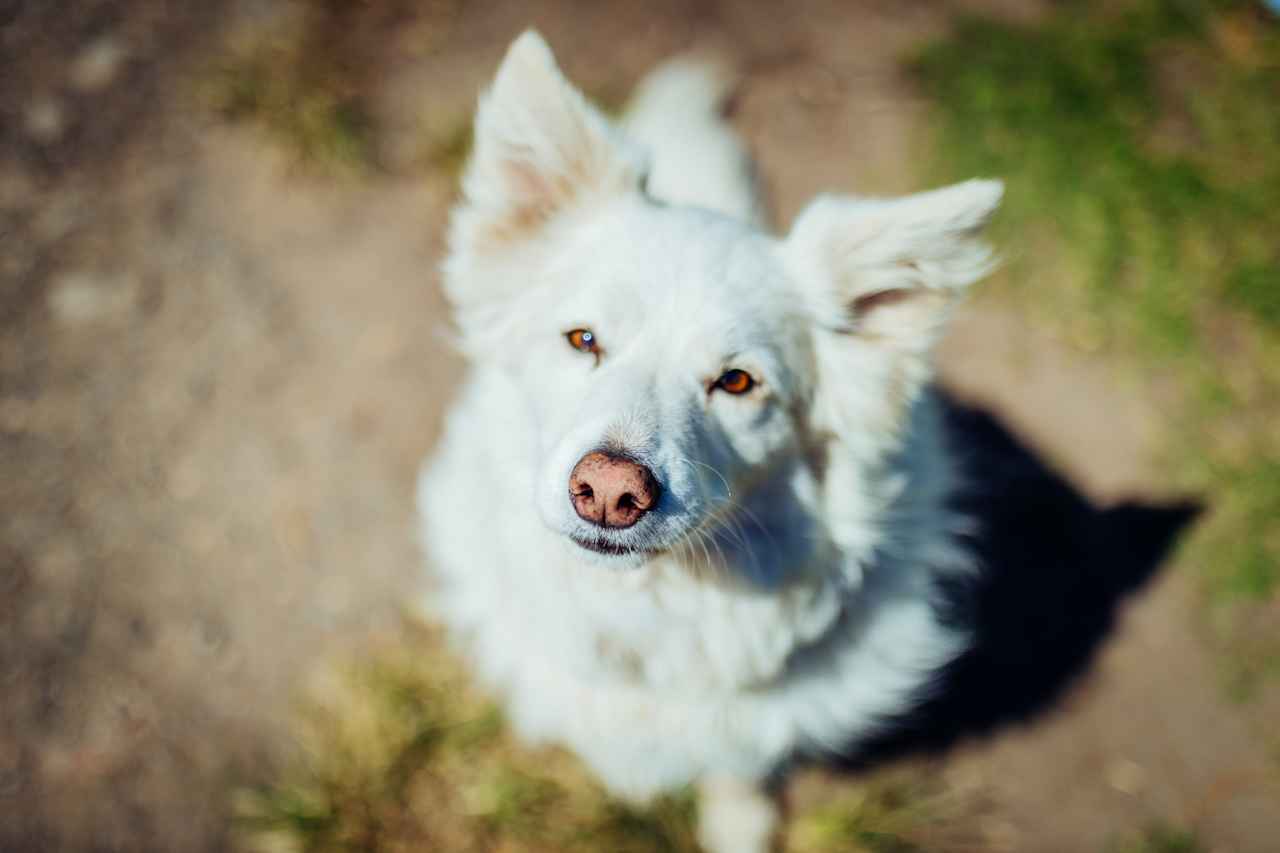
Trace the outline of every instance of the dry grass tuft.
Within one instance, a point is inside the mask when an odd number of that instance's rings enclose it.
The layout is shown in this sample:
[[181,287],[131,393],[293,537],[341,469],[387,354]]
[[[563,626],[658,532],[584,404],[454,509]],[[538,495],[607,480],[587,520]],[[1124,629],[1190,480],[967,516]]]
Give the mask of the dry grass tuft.
[[578,762],[560,749],[522,749],[506,731],[497,708],[470,685],[459,663],[446,651],[437,632],[415,627],[404,644],[385,649],[367,661],[334,667],[312,686],[297,712],[296,753],[272,784],[239,792],[235,802],[242,848],[260,851],[430,850],[547,853],[566,850],[607,850],[622,853],[694,853],[694,799],[688,794],[660,799],[644,809],[611,800]]

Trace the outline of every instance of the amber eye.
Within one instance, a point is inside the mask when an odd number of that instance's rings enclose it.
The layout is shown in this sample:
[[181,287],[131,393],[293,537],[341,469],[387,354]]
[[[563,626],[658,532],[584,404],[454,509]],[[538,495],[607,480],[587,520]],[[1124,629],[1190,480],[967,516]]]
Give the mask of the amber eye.
[[738,395],[743,394],[751,390],[756,384],[754,378],[744,370],[732,369],[720,376],[714,386],[731,394]]
[[576,329],[566,333],[566,338],[572,347],[581,352],[588,353],[598,353],[598,346],[596,338],[592,331],[585,329]]

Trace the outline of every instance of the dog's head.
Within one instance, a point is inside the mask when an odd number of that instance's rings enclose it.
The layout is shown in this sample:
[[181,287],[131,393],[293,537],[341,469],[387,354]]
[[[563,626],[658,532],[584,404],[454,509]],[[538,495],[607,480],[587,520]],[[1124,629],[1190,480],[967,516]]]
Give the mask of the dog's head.
[[[726,559],[764,584],[780,581],[782,553],[793,563],[829,535],[818,511],[834,473],[855,480],[902,440],[904,414],[928,377],[927,353],[960,290],[987,270],[990,255],[973,237],[999,201],[1000,185],[981,181],[896,200],[821,197],[802,213],[788,237],[779,240],[744,223],[702,210],[666,205],[645,195],[646,154],[631,144],[564,79],[542,39],[528,33],[515,42],[478,110],[474,153],[464,179],[464,198],[453,218],[445,283],[469,358],[508,377],[512,402],[535,435],[532,500],[543,522],[604,563],[634,566],[663,551]],[[856,464],[831,465],[833,453]]]

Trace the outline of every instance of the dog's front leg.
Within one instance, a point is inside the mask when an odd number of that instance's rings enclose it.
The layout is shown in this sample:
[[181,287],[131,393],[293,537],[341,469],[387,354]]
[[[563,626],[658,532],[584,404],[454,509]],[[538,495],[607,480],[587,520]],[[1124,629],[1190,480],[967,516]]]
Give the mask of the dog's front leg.
[[709,853],[766,853],[773,849],[778,821],[778,808],[773,798],[758,784],[729,776],[710,776],[700,782],[698,788],[700,797],[698,835],[700,844]]

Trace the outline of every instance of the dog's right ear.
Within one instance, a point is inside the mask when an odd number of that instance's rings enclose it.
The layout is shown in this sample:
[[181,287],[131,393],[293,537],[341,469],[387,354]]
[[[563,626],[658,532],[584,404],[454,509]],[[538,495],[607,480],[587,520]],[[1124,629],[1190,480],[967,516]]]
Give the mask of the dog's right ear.
[[970,284],[986,275],[994,265],[990,251],[980,238],[981,231],[999,204],[1004,189],[1000,181],[972,180],[940,189],[892,199],[823,197],[803,210],[785,243],[785,255],[820,322],[831,330],[844,332],[898,351],[919,352],[931,346],[957,297]]
[[629,150],[607,121],[562,75],[546,42],[530,29],[513,42],[489,90],[482,96],[475,123],[473,154],[463,179],[464,200],[455,216],[451,240],[453,253],[502,252],[526,243],[558,216],[589,201],[638,186],[642,175],[639,157]]
[[[802,212],[783,244],[783,258],[818,330],[814,340],[821,388],[815,421],[844,433],[871,425],[892,426],[928,379],[931,369],[928,355],[965,288],[992,270],[992,254],[979,235],[1000,201],[1003,189],[999,181],[973,180],[937,190],[891,199],[828,197],[818,199]],[[867,414],[878,396],[889,402],[876,414]],[[863,391],[873,388],[889,393],[867,395]]]

